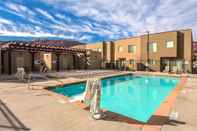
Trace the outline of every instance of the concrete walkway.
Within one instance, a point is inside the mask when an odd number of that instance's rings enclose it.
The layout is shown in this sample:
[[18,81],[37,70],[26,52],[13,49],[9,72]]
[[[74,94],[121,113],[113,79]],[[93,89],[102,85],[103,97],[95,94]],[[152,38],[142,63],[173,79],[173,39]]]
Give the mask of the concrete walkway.
[[185,86],[178,96],[176,102],[172,111],[172,115],[173,113],[176,118],[177,115],[177,118],[173,120],[171,120],[172,122],[171,124],[167,124],[163,126],[162,131],[197,131],[197,77],[196,75],[192,75],[190,79],[189,77]]
[[59,96],[52,96],[44,90],[39,90],[39,87],[48,86],[52,86],[60,84],[59,80],[65,83],[69,82],[80,81],[84,79],[70,78],[65,79],[51,80],[35,82],[31,84],[36,90],[29,90],[26,83],[19,83],[8,81],[0,82],[0,113],[0,131],[29,131],[27,130],[36,131],[80,131],[85,131],[89,130],[100,131],[100,130],[105,131],[113,130],[114,131],[137,131],[140,129],[134,127],[127,123],[118,121],[115,121],[111,119],[96,121],[92,119],[89,112],[80,108],[80,107],[75,104],[67,103]]
[[[101,120],[99,121],[94,121],[90,116],[89,112],[80,108],[76,105],[69,103],[65,103],[60,99],[53,96],[49,96],[49,95],[42,91],[36,90],[27,90],[27,88],[21,87],[16,88],[0,88],[0,97],[2,101],[1,105],[0,118],[0,131],[24,131],[28,130],[35,131],[77,131],[85,131],[89,130],[100,131],[100,130],[105,131],[110,131],[108,130],[117,131],[136,131],[140,129],[132,127],[130,124],[113,121],[108,120],[108,121]],[[9,120],[7,116],[11,114],[9,113],[13,111],[12,115],[18,119]],[[8,112],[7,109],[3,108],[3,105],[9,108],[10,112]],[[4,111],[8,113],[5,115],[2,110],[6,110]],[[20,123],[23,123],[18,125],[17,121]],[[16,125],[11,123],[17,123]]]

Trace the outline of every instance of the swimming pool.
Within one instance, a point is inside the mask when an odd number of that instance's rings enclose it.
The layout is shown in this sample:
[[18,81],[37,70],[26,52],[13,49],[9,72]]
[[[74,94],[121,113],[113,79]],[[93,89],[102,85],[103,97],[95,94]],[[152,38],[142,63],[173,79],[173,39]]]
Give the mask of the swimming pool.
[[[150,76],[142,75],[122,75],[124,76],[119,76],[102,79],[101,99],[100,106],[103,109],[116,113],[118,113],[127,117],[138,120],[138,121],[147,122],[154,113],[156,110],[169,94],[176,86],[179,82],[179,78],[169,77]],[[79,83],[75,84],[66,85],[63,87],[59,87],[51,89],[53,91],[57,93],[62,94],[71,98],[75,97],[76,96],[80,96],[85,90],[85,83]]]

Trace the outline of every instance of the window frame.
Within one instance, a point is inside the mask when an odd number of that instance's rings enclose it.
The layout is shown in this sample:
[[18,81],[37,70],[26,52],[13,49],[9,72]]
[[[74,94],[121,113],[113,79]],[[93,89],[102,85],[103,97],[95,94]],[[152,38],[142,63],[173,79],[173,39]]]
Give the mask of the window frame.
[[129,59],[129,64],[131,65],[135,65],[136,61],[135,59]]
[[[172,48],[176,47],[175,46],[174,41],[170,40],[169,40],[165,42],[165,47],[169,49]],[[172,42],[173,44],[173,46],[171,47],[166,46],[168,45],[168,42]]]
[[157,63],[157,61],[153,59],[149,59],[148,64],[152,66],[155,66]]
[[[148,46],[149,46],[148,49],[149,47],[149,52],[155,53],[158,52],[158,46],[157,42],[150,42]],[[154,50],[154,43],[156,46],[156,50]],[[152,48],[151,49],[151,47],[152,47]]]
[[97,48],[98,53],[99,52],[102,52],[102,49],[101,48]]
[[[128,53],[133,53],[134,54],[136,53],[137,47],[136,45],[128,45]],[[131,47],[133,47],[131,48]],[[129,47],[130,47],[130,48]],[[133,49],[132,49],[133,48]]]

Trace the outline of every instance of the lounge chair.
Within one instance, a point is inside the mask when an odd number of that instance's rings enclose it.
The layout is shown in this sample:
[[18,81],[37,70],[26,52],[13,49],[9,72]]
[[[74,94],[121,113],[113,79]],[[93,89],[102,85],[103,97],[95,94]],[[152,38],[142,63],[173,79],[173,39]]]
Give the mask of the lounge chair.
[[19,80],[24,80],[26,74],[24,68],[22,67],[18,68],[17,69],[17,74],[16,72],[15,77]]

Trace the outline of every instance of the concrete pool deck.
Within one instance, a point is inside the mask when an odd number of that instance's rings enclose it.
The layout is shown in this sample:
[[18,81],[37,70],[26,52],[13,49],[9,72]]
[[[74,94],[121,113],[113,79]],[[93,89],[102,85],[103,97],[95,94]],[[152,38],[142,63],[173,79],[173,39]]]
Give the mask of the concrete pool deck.
[[[197,129],[197,114],[196,110],[197,104],[197,95],[195,95],[197,92],[197,76],[193,75],[189,78],[183,88],[180,92],[173,107],[172,112],[179,115],[175,120],[170,120],[165,117],[160,117],[160,121],[161,120],[165,119],[165,121],[155,123],[143,126],[136,125],[132,123],[124,121],[119,117],[115,114],[111,114],[111,116],[104,120],[94,121],[90,116],[89,112],[80,108],[76,104],[66,103],[64,100],[57,96],[52,96],[47,93],[43,90],[28,90],[26,84],[20,83],[4,82],[0,82],[0,98],[1,102],[0,109],[0,130],[4,131],[24,131],[28,130],[37,131],[62,131],[64,130],[69,131],[82,130],[86,131],[90,129],[94,131],[101,130],[107,131],[111,130],[116,131],[125,131],[132,130],[130,131],[147,130],[153,130],[157,129],[152,127],[162,126],[161,131],[176,131],[180,130],[192,131]],[[50,83],[56,85],[58,81],[50,80],[46,81],[37,83],[35,81],[34,85],[47,85]],[[80,81],[76,78],[68,78],[66,79],[62,79],[65,83],[71,81]]]

